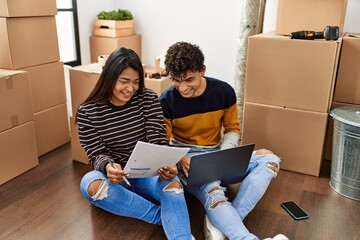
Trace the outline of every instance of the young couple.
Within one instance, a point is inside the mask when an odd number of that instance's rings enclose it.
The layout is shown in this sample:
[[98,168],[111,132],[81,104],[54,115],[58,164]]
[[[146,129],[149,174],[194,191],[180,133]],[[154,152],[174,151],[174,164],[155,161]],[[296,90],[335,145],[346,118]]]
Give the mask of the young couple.
[[[190,156],[206,151],[229,148],[237,146],[240,134],[235,93],[232,87],[225,82],[205,76],[204,55],[197,45],[184,42],[177,42],[168,49],[165,59],[166,70],[170,75],[173,85],[158,98],[155,92],[144,87],[144,74],[141,61],[133,50],[122,47],[114,51],[108,58],[98,81],[90,95],[78,109],[77,119],[80,142],[86,152],[94,170],[85,175],[80,184],[81,193],[94,205],[116,215],[135,218],[154,224],[161,224],[168,239],[194,239],[191,233],[190,222],[184,195],[184,189],[177,176],[179,170],[187,175],[191,159]],[[247,173],[233,202],[228,201],[220,181],[216,181],[191,187],[185,189],[198,198],[204,206],[206,213],[204,230],[207,239],[259,239],[243,225],[243,220],[264,194],[272,178],[276,177],[279,167],[280,159],[269,150],[262,149],[254,152],[249,165]],[[174,166],[164,166],[158,170],[158,176],[149,178],[128,178],[129,184],[124,181],[129,175],[123,169],[138,140],[161,145],[182,146],[191,147],[189,154],[180,160],[181,170]],[[272,238],[280,240],[288,238],[281,234]]]

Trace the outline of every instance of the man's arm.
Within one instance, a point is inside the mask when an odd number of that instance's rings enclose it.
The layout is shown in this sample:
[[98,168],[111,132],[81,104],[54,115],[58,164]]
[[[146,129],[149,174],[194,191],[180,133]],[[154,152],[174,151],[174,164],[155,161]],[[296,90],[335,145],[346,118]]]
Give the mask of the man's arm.
[[240,138],[240,134],[238,133],[232,132],[229,132],[225,133],[222,139],[222,142],[220,146],[221,149],[225,149],[232,148],[238,146],[238,142]]
[[224,133],[220,147],[221,149],[225,149],[234,147],[238,146],[238,142],[240,138],[240,129],[238,119],[238,114],[236,101],[232,106],[225,110],[223,120]]

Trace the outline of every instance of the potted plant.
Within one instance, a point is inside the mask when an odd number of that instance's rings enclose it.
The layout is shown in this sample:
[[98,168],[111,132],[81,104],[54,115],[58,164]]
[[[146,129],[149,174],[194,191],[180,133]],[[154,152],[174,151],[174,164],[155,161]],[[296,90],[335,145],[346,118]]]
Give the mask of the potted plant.
[[106,11],[102,11],[98,13],[97,18],[94,22],[94,35],[98,36],[113,37],[120,37],[132,35],[134,34],[134,24],[133,17],[132,13],[128,10],[124,9],[117,9],[119,10]]

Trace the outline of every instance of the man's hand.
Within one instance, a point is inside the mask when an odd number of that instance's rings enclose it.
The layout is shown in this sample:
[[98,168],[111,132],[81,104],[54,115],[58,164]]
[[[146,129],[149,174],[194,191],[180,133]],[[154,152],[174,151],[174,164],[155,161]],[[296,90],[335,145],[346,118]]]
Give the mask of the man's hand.
[[178,174],[178,170],[176,166],[171,167],[167,166],[165,166],[163,167],[158,170],[159,176],[161,180],[165,180],[174,178]]
[[191,158],[186,156],[182,158],[179,163],[180,163],[181,169],[186,177],[188,177],[188,173],[190,166],[190,162]]

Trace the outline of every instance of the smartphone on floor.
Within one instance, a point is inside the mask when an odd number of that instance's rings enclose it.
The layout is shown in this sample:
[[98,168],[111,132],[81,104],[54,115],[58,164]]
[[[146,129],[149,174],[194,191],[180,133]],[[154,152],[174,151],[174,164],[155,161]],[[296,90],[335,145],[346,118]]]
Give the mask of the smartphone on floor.
[[281,206],[296,220],[300,220],[309,218],[308,214],[294,202],[292,201],[289,201],[281,203]]

